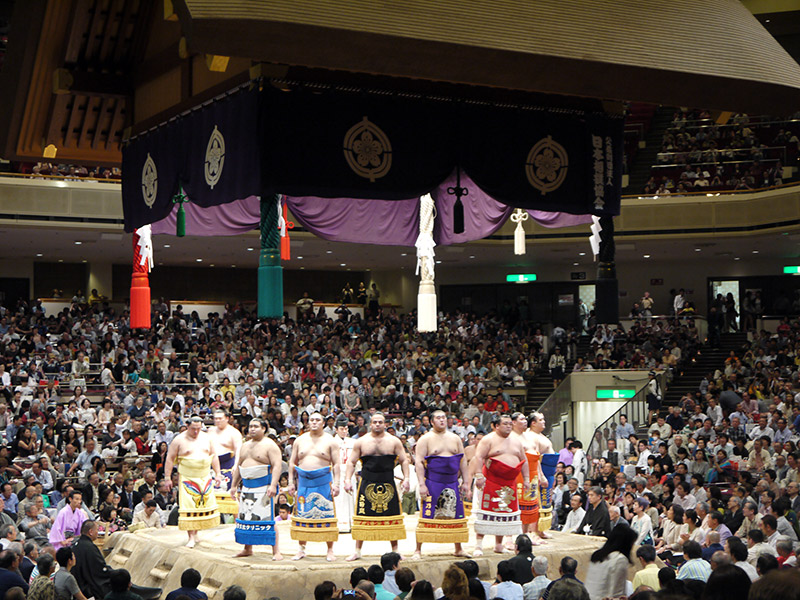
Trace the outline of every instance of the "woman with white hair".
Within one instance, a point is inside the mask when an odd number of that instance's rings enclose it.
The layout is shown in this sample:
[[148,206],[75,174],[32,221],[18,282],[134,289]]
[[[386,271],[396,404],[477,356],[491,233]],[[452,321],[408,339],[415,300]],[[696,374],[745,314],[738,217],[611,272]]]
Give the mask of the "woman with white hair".
[[649,501],[643,497],[637,497],[633,506],[634,516],[631,523],[631,526],[637,534],[636,546],[645,543],[652,544],[652,532],[653,534],[652,519],[645,513],[649,507]]

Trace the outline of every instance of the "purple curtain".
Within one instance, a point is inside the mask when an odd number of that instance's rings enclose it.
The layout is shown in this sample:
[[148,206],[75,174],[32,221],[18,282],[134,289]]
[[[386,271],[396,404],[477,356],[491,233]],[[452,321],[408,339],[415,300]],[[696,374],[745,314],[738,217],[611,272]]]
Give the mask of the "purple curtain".
[[[415,243],[419,228],[419,202],[417,198],[402,200],[334,199],[286,196],[290,212],[304,228],[321,238],[331,241],[412,247]],[[453,209],[456,197],[446,191],[457,184],[454,172],[432,192],[437,212],[434,230],[434,239],[438,245],[448,245],[484,239],[499,230],[515,209],[493,199],[485,193],[466,175],[462,174],[460,184],[469,191],[462,199],[464,210],[464,233],[458,234],[453,233]],[[184,204],[186,212],[186,234],[196,236],[237,235],[259,227],[260,217],[259,197],[251,196],[225,204],[202,208],[190,201]],[[591,223],[591,215],[576,215],[529,210],[530,217],[544,227],[557,228]],[[175,234],[177,208],[173,209],[166,218],[153,224],[153,234]]]
[[[260,200],[256,195],[224,204],[207,207],[201,207],[191,202],[184,203],[186,215],[186,235],[197,236],[237,235],[258,228],[260,223]],[[168,216],[160,221],[153,223],[152,228],[152,234],[162,234],[175,235],[176,229],[177,207],[173,207]]]
[[414,246],[419,230],[419,200],[415,198],[406,200],[329,199],[314,197],[296,197],[286,196],[289,210],[304,227],[319,237],[332,241],[385,245]]

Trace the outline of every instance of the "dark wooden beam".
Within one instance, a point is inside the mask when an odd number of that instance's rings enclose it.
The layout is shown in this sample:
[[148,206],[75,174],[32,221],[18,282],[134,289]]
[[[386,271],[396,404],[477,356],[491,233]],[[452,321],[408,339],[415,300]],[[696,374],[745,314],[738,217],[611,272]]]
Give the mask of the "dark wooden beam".
[[179,43],[175,42],[135,67],[133,78],[135,87],[139,87],[143,84],[151,81],[173,70],[178,69],[185,60],[180,58],[179,53]]
[[137,135],[149,129],[157,126],[176,116],[210,100],[250,80],[249,72],[245,71],[236,75],[225,81],[209,88],[151,117],[132,125],[130,135]]
[[[125,120],[124,109],[125,111],[125,100],[121,98],[117,98],[114,112],[108,128],[108,132],[105,146],[106,150],[113,149],[117,150],[122,141],[122,131]],[[116,132],[119,131],[120,133],[119,139],[116,139]]]
[[70,33],[68,39],[64,57],[65,64],[74,64],[79,61],[81,48],[84,46],[84,39],[88,34],[87,29],[91,21],[91,0],[77,0],[75,4],[70,27]]
[[125,98],[133,95],[133,89],[129,78],[125,76],[88,72],[72,69],[61,68],[56,70],[53,77],[53,93],[58,94],[79,94],[89,96],[112,98]]
[[103,28],[103,38],[100,44],[96,64],[108,66],[112,66],[111,58],[113,54],[113,48],[121,32],[122,24],[122,13],[124,10],[124,0],[109,0],[109,6],[105,21]]
[[116,106],[116,101],[113,99],[103,99],[100,111],[98,115],[97,124],[92,138],[91,149],[96,150],[102,141],[102,136],[104,131],[110,131],[114,113]]
[[0,106],[4,115],[0,120],[0,154],[7,158],[12,158],[16,153],[16,149],[25,110],[27,97],[44,19],[47,0],[28,0],[24,2],[15,2],[9,28],[14,32],[10,38],[3,68],[0,72]]
[[131,43],[131,39],[135,32],[138,15],[134,10],[141,11],[141,2],[130,0],[124,3],[124,11],[121,17],[118,33],[110,60],[112,64],[118,65],[121,61]]
[[76,148],[74,142],[77,138],[75,131],[81,121],[81,116],[85,111],[84,103],[88,103],[88,98],[76,95],[72,95],[72,104],[69,116],[65,123],[66,127],[63,138],[63,146],[66,148]]
[[94,127],[96,128],[99,120],[99,116],[103,103],[108,100],[101,97],[95,97],[89,96],[87,100],[86,108],[83,116],[83,120],[77,142],[77,147],[81,148],[87,143],[90,130]]
[[87,31],[87,35],[84,54],[80,59],[85,63],[90,64],[94,62],[96,58],[96,49],[99,45],[98,40],[103,29],[104,24],[106,20],[106,14],[102,9],[102,0],[94,0],[94,4],[91,22]]

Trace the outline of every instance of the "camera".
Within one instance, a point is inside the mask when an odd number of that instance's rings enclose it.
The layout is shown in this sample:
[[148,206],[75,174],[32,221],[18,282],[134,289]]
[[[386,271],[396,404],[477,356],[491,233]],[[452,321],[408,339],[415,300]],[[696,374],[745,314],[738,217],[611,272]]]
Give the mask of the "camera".
[[355,591],[354,589],[346,589],[342,591],[342,597],[354,597],[356,596]]

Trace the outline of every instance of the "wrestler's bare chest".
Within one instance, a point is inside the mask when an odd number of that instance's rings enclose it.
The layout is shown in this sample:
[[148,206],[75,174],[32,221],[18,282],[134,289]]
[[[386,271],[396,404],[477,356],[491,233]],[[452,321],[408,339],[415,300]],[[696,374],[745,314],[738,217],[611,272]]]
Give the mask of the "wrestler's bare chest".
[[394,450],[395,446],[392,440],[387,438],[382,438],[378,439],[372,438],[365,438],[360,445],[360,449],[361,455],[369,456],[374,455],[380,455],[395,454]]
[[521,443],[510,436],[505,439],[499,436],[493,440],[491,440],[487,455],[488,458],[495,458],[512,456],[519,457],[521,453],[522,447]]
[[316,439],[310,436],[305,439],[300,439],[295,443],[299,443],[297,454],[299,462],[307,458],[316,458],[322,460],[327,460],[330,455],[330,446],[333,440],[322,438]]

